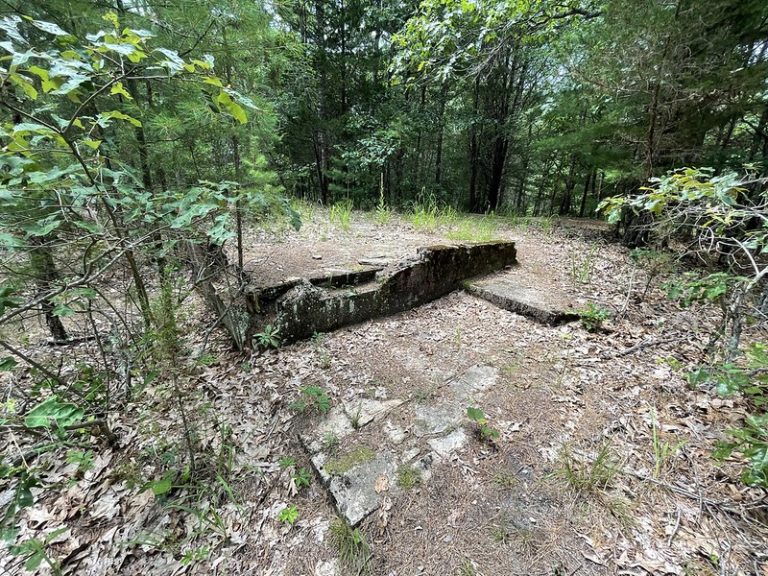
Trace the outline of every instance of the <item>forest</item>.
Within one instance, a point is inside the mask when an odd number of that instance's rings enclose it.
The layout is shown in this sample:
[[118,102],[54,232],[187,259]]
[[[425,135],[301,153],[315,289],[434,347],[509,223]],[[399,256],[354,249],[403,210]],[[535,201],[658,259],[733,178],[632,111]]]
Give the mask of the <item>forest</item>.
[[11,574],[206,574],[399,575],[768,574],[768,2],[748,0],[0,0],[0,572]]

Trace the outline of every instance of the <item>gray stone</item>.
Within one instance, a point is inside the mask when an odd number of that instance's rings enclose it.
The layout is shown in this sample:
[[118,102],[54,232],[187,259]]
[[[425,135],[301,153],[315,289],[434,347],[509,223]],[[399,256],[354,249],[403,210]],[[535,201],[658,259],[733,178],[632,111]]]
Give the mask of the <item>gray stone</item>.
[[407,430],[395,425],[390,421],[386,421],[383,427],[386,434],[390,442],[395,445],[400,445],[406,438],[408,434]]
[[486,300],[503,309],[526,316],[545,324],[556,325],[578,319],[578,314],[567,305],[563,305],[564,296],[554,297],[550,291],[543,291],[539,288],[524,285],[507,276],[503,279],[498,279],[472,282],[464,286],[470,293]]
[[416,408],[415,423],[416,432],[417,436],[441,435],[451,431],[458,426],[461,421],[462,415],[462,410],[459,406],[453,405],[421,405]]
[[300,438],[305,447],[310,454],[315,454],[321,451],[329,436],[334,436],[338,441],[354,431],[352,424],[343,407],[339,406],[334,406],[318,426],[300,433]]
[[444,437],[430,439],[428,443],[435,453],[442,458],[446,458],[463,448],[467,442],[467,436],[465,432],[462,428],[458,428]]
[[323,561],[317,564],[314,571],[314,576],[338,576],[342,573],[337,558],[329,561]]
[[499,373],[498,369],[492,366],[482,365],[475,365],[470,368],[456,380],[452,381],[449,385],[454,394],[458,400],[463,402],[484,391],[494,385],[498,381]]
[[339,512],[353,528],[371,513],[377,509],[381,502],[381,496],[376,490],[377,481],[384,475],[388,480],[389,487],[395,486],[396,465],[393,458],[385,454],[380,454],[373,460],[359,465],[339,476],[333,476],[330,481],[329,488]]
[[382,418],[390,410],[402,404],[405,400],[396,399],[385,401],[365,398],[348,402],[344,405],[344,409],[350,421],[351,422],[357,420],[358,428],[366,425],[373,421]]

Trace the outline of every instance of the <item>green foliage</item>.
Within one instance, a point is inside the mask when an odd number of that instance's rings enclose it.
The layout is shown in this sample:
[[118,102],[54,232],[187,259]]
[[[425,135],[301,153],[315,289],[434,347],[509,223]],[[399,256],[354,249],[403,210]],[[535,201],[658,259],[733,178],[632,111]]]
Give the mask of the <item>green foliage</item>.
[[300,394],[300,398],[290,405],[297,412],[304,412],[313,411],[321,414],[325,414],[330,410],[331,404],[331,400],[327,392],[322,388],[318,386],[308,386],[301,389]]
[[297,470],[295,474],[291,477],[297,489],[307,488],[311,485],[312,479],[312,475],[310,471],[302,467]]
[[345,232],[349,231],[351,227],[351,218],[353,207],[352,202],[346,199],[345,201],[339,202],[331,206],[329,216],[330,222],[338,226]]
[[487,215],[478,219],[467,217],[456,218],[456,223],[447,233],[448,239],[466,242],[489,242],[498,239],[498,224],[495,217]]
[[609,487],[617,475],[621,472],[622,463],[616,461],[609,444],[604,444],[599,449],[594,458],[585,462],[578,460],[569,452],[565,451],[561,458],[561,465],[554,475],[563,480],[575,491],[586,493],[596,493]]
[[611,312],[591,302],[590,301],[584,309],[577,310],[583,327],[589,332],[597,332],[601,330],[603,322],[609,318]]
[[361,575],[370,573],[369,563],[372,556],[370,547],[363,534],[359,529],[352,529],[347,523],[340,519],[338,519],[331,523],[330,530],[331,540],[338,554],[338,556],[343,566],[352,573]]
[[476,424],[478,434],[481,439],[493,445],[500,437],[500,433],[497,429],[492,427],[484,413],[481,409],[474,407],[468,407],[466,413],[467,417]]
[[407,465],[401,465],[397,471],[397,485],[407,490],[411,489],[421,484],[422,480],[421,473],[415,467]]
[[274,348],[278,348],[280,345],[279,330],[270,325],[266,325],[261,332],[255,333],[253,337],[258,346],[264,349]]
[[654,457],[654,477],[658,478],[663,470],[667,465],[670,459],[686,444],[683,440],[674,444],[662,439],[662,435],[659,429],[655,413],[652,414],[652,445]]
[[293,505],[284,507],[279,513],[278,516],[278,520],[282,522],[292,526],[298,521],[299,517],[299,512],[297,507]]
[[575,253],[571,253],[571,278],[574,284],[589,284],[591,280],[594,263],[599,247],[598,245],[593,245],[581,260],[578,259]]

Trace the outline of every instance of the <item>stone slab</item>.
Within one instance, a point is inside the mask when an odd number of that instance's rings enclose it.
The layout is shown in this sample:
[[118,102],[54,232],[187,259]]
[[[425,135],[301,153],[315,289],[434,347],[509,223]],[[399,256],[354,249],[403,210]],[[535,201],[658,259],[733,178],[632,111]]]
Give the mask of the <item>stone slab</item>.
[[351,423],[357,420],[358,428],[362,427],[385,416],[389,411],[403,404],[404,400],[398,399],[388,400],[364,399],[350,401],[344,404],[344,409]]
[[578,314],[568,305],[564,306],[556,304],[550,294],[546,294],[539,288],[534,288],[520,284],[508,279],[502,280],[477,281],[466,284],[465,288],[472,294],[486,300],[503,309],[526,316],[545,324],[553,326],[578,319]]
[[[336,503],[337,510],[346,520],[353,528],[380,506],[382,495],[376,489],[378,485],[385,484],[391,487],[396,486],[396,460],[388,454],[379,454],[374,460],[358,465],[342,475],[332,477],[329,484],[329,489]],[[386,478],[383,482],[382,477]]]

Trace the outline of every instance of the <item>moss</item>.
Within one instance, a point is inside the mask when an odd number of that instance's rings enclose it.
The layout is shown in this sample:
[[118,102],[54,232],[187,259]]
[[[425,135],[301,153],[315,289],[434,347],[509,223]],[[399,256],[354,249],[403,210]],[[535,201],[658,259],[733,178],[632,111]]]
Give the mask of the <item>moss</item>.
[[359,446],[355,448],[327,461],[324,466],[327,473],[331,475],[342,475],[359,465],[373,460],[376,455],[375,451],[368,447],[364,446]]

